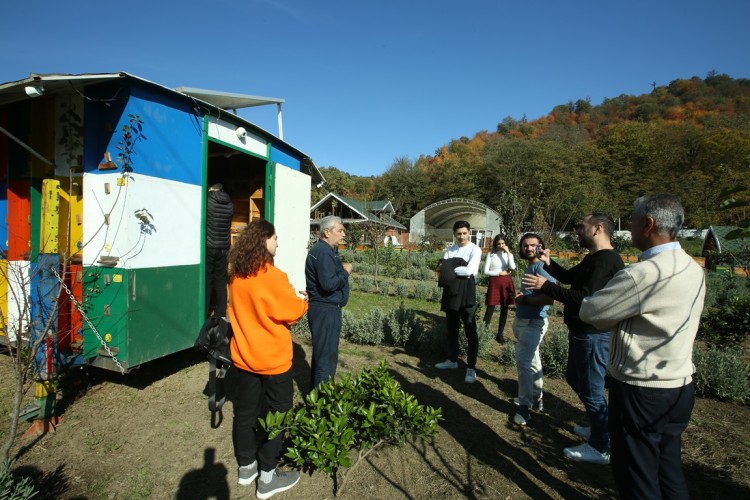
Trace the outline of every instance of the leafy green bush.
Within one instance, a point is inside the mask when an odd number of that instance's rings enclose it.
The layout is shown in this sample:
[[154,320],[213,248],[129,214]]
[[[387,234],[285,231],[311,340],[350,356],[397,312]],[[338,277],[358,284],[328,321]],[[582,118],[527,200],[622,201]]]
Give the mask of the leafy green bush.
[[[490,328],[486,327],[482,321],[477,321],[478,345],[478,353],[479,357],[484,357],[488,355],[492,347],[495,340],[495,334]],[[467,346],[466,337],[461,330],[459,336],[462,340],[462,352],[466,352]]]
[[13,460],[4,460],[0,466],[0,499],[5,500],[25,500],[33,498],[39,493],[33,484],[31,478],[16,478],[13,474],[11,470],[13,464]]
[[389,295],[392,287],[392,283],[388,281],[381,281],[378,283],[379,293],[382,295]]
[[566,369],[568,354],[568,334],[567,329],[563,326],[556,326],[549,329],[540,347],[540,354],[544,375],[551,378],[564,378]]
[[409,287],[406,283],[399,281],[400,282],[396,282],[394,289],[394,293],[396,296],[405,298],[408,297]]
[[307,314],[305,314],[302,318],[292,325],[291,331],[293,335],[298,335],[304,338],[311,339],[311,333],[308,321]]
[[286,431],[291,439],[291,443],[285,455],[304,470],[321,470],[334,478],[334,495],[338,494],[337,472],[339,468],[352,466],[350,450],[358,450],[360,460],[371,450],[382,444],[401,445],[409,438],[424,438],[433,436],[442,417],[441,410],[419,404],[415,397],[402,390],[399,383],[387,372],[387,365],[384,360],[374,369],[364,369],[353,378],[347,374],[338,382],[330,381],[320,385],[306,396],[304,405],[285,413],[271,412],[260,423],[271,439]]
[[371,293],[375,291],[375,279],[371,276],[367,275],[361,277],[360,284],[360,290],[366,292]]
[[704,314],[713,309],[721,307],[727,304],[732,297],[750,297],[750,279],[744,277],[731,274],[724,274],[713,271],[706,271],[706,296],[704,306]]
[[414,287],[412,291],[412,298],[424,300],[427,299],[430,293],[430,288],[427,284],[423,282],[418,282]]
[[711,346],[728,347],[742,345],[750,333],[750,296],[743,297],[731,297],[721,308],[713,308],[707,311],[702,318],[699,333],[701,339]]
[[373,308],[360,319],[355,318],[353,314],[345,309],[342,312],[342,322],[341,337],[346,340],[354,343],[361,344],[377,345],[381,344],[384,338],[384,333],[385,313],[379,308]]
[[501,348],[499,356],[499,360],[500,364],[507,366],[515,366],[516,362],[516,350],[515,343],[507,341]]
[[442,298],[442,289],[436,285],[431,288],[429,292],[429,296],[427,298],[428,301],[433,302],[440,302]]
[[750,364],[744,361],[741,352],[731,349],[710,348],[705,350],[696,344],[693,353],[693,360],[696,370],[694,378],[697,396],[744,403],[750,398]]
[[398,309],[392,310],[385,319],[384,332],[384,342],[393,345],[407,348],[414,347],[418,342],[422,332],[421,324],[417,321],[415,310],[407,309],[402,302]]

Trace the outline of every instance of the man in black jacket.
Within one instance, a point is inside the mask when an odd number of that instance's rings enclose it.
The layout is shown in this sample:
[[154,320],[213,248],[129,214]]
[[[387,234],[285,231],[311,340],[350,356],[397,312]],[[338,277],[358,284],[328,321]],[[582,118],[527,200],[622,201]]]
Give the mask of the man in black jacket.
[[563,449],[563,453],[568,459],[600,464],[609,464],[608,408],[605,392],[605,378],[609,355],[610,334],[582,321],[578,315],[584,298],[603,288],[618,271],[625,268],[620,255],[612,246],[611,239],[614,229],[614,223],[610,217],[598,212],[586,216],[576,228],[579,244],[590,251],[580,263],[570,269],[566,269],[551,260],[547,249],[539,258],[544,264],[544,269],[560,283],[569,284],[570,289],[550,282],[540,275],[525,275],[522,282],[526,288],[539,290],[546,295],[564,304],[564,321],[569,330],[569,352],[565,378],[584,404],[589,421],[589,426],[576,425],[572,432],[588,441],[584,444]]
[[231,198],[223,189],[222,184],[213,184],[207,194],[206,219],[206,228],[205,279],[206,283],[205,296],[205,313],[208,318],[211,314],[211,299],[214,295],[213,314],[219,317],[226,317],[227,307],[227,255],[230,245],[230,235],[233,212],[233,206]]

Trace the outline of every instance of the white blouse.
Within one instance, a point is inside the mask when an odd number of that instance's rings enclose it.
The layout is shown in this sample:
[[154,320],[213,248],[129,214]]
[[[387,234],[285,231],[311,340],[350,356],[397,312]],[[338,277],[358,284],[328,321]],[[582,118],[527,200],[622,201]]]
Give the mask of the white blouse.
[[484,268],[484,274],[488,276],[499,276],[501,272],[509,272],[516,269],[516,265],[514,259],[513,254],[500,251],[501,252],[490,252],[487,256]]

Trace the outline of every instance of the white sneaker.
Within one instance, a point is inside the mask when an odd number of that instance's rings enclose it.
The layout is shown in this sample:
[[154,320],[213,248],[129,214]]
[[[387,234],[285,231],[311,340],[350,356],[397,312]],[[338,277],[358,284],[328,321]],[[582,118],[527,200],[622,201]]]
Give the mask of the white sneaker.
[[609,452],[600,452],[589,445],[587,442],[578,446],[564,449],[563,453],[565,457],[576,461],[593,463],[596,464],[608,465],[610,462],[610,456]]
[[434,366],[439,369],[455,369],[458,367],[458,363],[456,361],[446,360],[445,361],[437,363]]
[[475,369],[470,368],[466,370],[465,382],[470,384],[475,382],[477,378]]
[[590,438],[591,432],[591,428],[586,426],[575,425],[573,429],[573,433],[578,436],[582,438],[587,440]]

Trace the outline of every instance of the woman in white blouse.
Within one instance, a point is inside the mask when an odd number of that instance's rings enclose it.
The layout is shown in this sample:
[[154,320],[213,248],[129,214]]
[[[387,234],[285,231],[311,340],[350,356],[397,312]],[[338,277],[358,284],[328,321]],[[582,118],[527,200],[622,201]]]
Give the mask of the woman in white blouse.
[[486,311],[483,322],[488,328],[496,306],[500,306],[500,314],[497,340],[500,344],[505,343],[504,330],[508,314],[508,306],[513,303],[516,293],[511,271],[516,269],[514,258],[502,236],[498,234],[494,237],[491,250],[487,256],[484,268],[484,274],[490,277],[486,297]]

